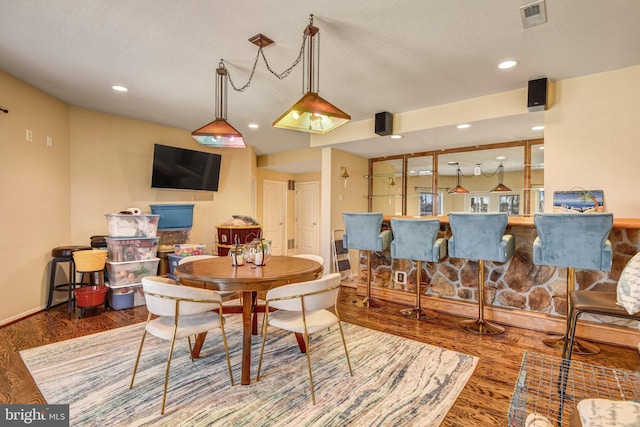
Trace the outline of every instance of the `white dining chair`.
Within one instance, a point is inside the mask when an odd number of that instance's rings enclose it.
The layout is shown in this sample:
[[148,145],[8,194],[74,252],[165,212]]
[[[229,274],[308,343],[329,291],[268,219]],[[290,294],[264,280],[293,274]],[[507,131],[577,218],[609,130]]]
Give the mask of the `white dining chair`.
[[[199,260],[214,258],[219,257],[216,255],[208,255],[194,255],[185,257],[181,259],[178,263],[178,265],[183,265],[183,264]],[[235,297],[240,298],[240,293],[233,291],[223,291],[217,290],[218,294],[226,301],[235,299]],[[203,285],[204,288],[204,282]]]
[[[190,337],[216,329],[220,328],[231,384],[234,385],[233,377],[224,327],[224,322],[222,314],[222,299],[216,291],[180,285],[172,279],[161,277],[150,277],[142,278],[142,285],[145,295],[147,309],[149,313],[140,344],[129,388],[133,388],[136,373],[147,332],[156,337],[171,342],[166,369],[161,411],[164,414],[170,369],[175,340],[187,336],[191,361],[193,362],[193,351]],[[212,311],[216,309],[220,312]]]
[[[313,404],[315,405],[315,396],[311,364],[309,340],[310,335],[327,329],[337,324],[341,337],[350,374],[353,375],[346,343],[341,323],[337,309],[337,299],[340,287],[341,277],[339,273],[332,273],[315,280],[278,287],[267,291],[265,314],[263,318],[263,337],[257,374],[257,378],[259,382],[268,326],[271,326],[303,335]],[[270,313],[270,309],[277,310]],[[333,312],[328,309],[333,308]]]
[[308,254],[305,253],[301,254],[296,254],[291,256],[295,257],[309,259],[318,262],[322,267],[324,270],[324,258],[318,255],[314,254]]

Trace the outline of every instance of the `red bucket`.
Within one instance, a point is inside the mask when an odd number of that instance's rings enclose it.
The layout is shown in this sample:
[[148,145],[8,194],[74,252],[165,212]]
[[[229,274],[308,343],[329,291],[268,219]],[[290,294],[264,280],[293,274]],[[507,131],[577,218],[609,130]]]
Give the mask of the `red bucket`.
[[108,287],[103,285],[96,285],[92,286],[88,286],[79,288],[74,290],[76,301],[77,307],[93,307],[98,306],[104,304],[106,297]]

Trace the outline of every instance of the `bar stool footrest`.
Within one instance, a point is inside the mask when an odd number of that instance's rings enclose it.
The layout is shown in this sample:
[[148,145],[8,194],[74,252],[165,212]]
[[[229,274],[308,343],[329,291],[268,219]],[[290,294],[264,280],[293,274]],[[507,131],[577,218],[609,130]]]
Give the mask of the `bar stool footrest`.
[[353,304],[361,308],[381,308],[387,305],[384,301],[383,301],[367,297],[366,297],[360,300],[355,300],[354,299]]
[[464,320],[459,323],[460,327],[466,331],[478,334],[489,335],[496,335],[501,334],[505,332],[505,328],[501,326],[492,323],[484,320],[477,319],[475,320]]
[[[594,344],[577,338],[575,338],[573,343],[573,347],[572,354],[588,355],[592,355],[600,353],[600,348]],[[546,345],[553,348],[562,350],[566,339],[566,335],[561,336],[550,336],[542,339],[542,342]]]
[[438,317],[437,313],[433,311],[423,309],[419,307],[408,309],[404,309],[399,312],[406,317],[418,320],[426,321],[434,319]]

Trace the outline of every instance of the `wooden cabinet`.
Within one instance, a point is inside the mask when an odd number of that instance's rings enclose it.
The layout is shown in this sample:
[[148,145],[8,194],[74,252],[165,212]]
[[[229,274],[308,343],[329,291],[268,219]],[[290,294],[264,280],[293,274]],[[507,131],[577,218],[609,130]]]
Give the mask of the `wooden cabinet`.
[[251,242],[253,239],[261,237],[261,226],[257,225],[256,226],[250,225],[252,226],[216,226],[217,230],[217,234],[216,251],[218,256],[226,256],[230,248],[237,243],[243,244]]

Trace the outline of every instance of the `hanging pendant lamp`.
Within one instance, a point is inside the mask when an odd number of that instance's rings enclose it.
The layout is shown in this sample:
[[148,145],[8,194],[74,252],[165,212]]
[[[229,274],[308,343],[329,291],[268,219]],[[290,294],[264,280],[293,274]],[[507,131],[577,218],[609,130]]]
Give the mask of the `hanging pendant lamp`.
[[227,72],[225,68],[221,66],[216,70],[217,77],[216,86],[216,104],[215,109],[216,119],[212,122],[192,132],[192,137],[202,145],[210,147],[221,147],[242,148],[246,147],[242,134],[238,131],[226,121],[227,113],[226,105],[227,97]]
[[324,134],[351,120],[351,116],[346,113],[319,96],[318,92],[319,50],[319,43],[315,44],[315,37],[319,32],[319,28],[313,25],[313,15],[310,15],[310,23],[305,29],[304,34],[306,38],[306,50],[308,65],[307,70],[306,91],[305,95],[276,120],[272,123],[274,127],[319,134]]
[[447,193],[449,194],[467,194],[470,192],[469,191],[460,185],[461,171],[459,164],[456,172],[457,176],[457,185],[452,189]]
[[504,167],[502,163],[503,162],[501,162],[498,168],[498,185],[497,185],[491,190],[489,191],[492,193],[505,192],[509,192],[513,191],[510,188],[503,184],[504,178]]

